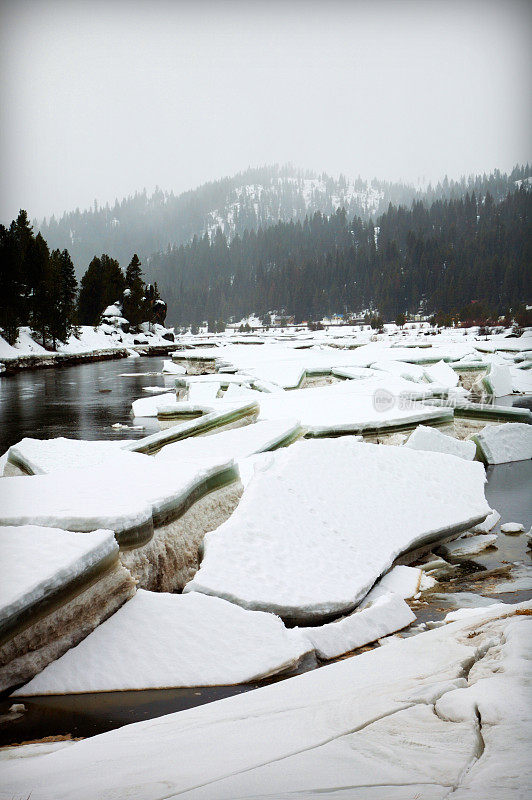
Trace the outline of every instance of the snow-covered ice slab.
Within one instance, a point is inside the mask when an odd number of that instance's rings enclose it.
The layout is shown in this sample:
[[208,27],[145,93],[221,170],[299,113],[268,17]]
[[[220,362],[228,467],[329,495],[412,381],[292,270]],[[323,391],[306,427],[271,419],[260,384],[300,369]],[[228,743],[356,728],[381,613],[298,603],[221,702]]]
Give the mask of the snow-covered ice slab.
[[498,523],[501,518],[501,516],[499,512],[493,509],[490,514],[486,518],[483,522],[475,526],[471,529],[473,533],[486,534]]
[[505,424],[488,426],[471,438],[476,444],[479,457],[487,464],[497,464],[532,459],[532,425],[521,423],[507,423]]
[[471,441],[462,441],[455,438],[431,427],[420,425],[413,431],[405,445],[406,447],[425,451],[446,453],[467,460],[474,460],[476,453],[476,444]]
[[317,620],[351,610],[402,552],[435,542],[465,530],[483,520],[490,510],[484,498],[485,468],[477,462],[466,462],[447,455],[356,442],[350,438],[300,441],[271,455],[271,460],[254,474],[236,511],[226,523],[205,537],[202,567],[185,589],[218,595],[249,608],[272,611],[291,621]]
[[375,641],[382,637],[395,632],[409,625],[417,618],[405,601],[396,594],[387,593],[377,598],[373,604],[340,620],[316,627],[296,628],[292,630],[307,639],[318,656],[323,659],[330,659]]
[[152,417],[156,417],[158,412],[159,407],[175,402],[176,398],[175,391],[161,394],[155,394],[152,396],[142,397],[132,402],[132,413],[135,418]]
[[529,732],[531,706],[526,696],[530,673],[530,620],[519,606],[506,610],[498,607],[401,641],[247,693],[166,716],[123,727],[40,758],[15,760],[5,765],[1,779],[6,798],[31,796],[32,800],[72,800],[73,788],[77,799],[118,798],[153,800],[175,797],[185,800],[316,800],[444,800],[451,795],[463,800],[494,798],[518,800],[530,783]]
[[45,440],[29,438],[25,438],[9,448],[4,474],[21,474],[33,475],[44,474],[65,468],[74,469],[96,466],[112,461],[116,464],[120,459],[120,449],[130,441],[89,441],[59,437]]
[[0,527],[0,691],[27,680],[77,642],[133,595],[135,584],[130,574],[120,564],[117,545],[112,530],[97,530],[89,535],[50,528],[26,525],[19,527]]
[[498,537],[497,534],[483,534],[464,538],[442,545],[441,550],[445,556],[458,557],[468,557],[479,553],[488,547],[495,545]]
[[59,694],[236,684],[259,679],[294,667],[305,653],[312,649],[309,643],[290,634],[278,617],[261,612],[245,610],[224,600],[195,593],[185,595],[147,592],[140,589],[133,598],[78,645],[66,653],[15,694],[22,695]]
[[298,418],[311,436],[334,436],[357,433],[368,435],[407,429],[421,423],[432,425],[452,422],[453,412],[451,408],[433,407],[416,402],[432,395],[428,384],[420,384],[390,375],[380,377],[346,381],[330,386],[311,388],[278,394],[261,394],[259,399],[260,405],[260,419],[271,419],[293,416]]
[[170,360],[164,360],[163,363],[162,372],[168,374],[180,375],[184,375],[186,371],[184,367]]
[[304,431],[296,420],[279,420],[263,421],[238,428],[213,434],[207,437],[195,437],[167,445],[154,457],[159,460],[188,459],[200,460],[218,458],[222,460],[230,458],[237,460],[242,459],[257,453],[273,450],[291,443],[301,436]]
[[[124,450],[152,455],[156,453],[163,447],[172,442],[180,441],[189,437],[206,435],[232,427],[238,427],[255,421],[259,412],[259,406],[257,402],[226,403],[222,401],[217,401],[216,409],[195,419],[175,424],[168,428],[157,432],[135,441],[130,442],[124,446]],[[171,411],[167,416],[171,419],[172,415]],[[286,419],[286,413],[282,416]]]
[[459,377],[456,371],[445,362],[442,360],[434,364],[425,367],[424,370],[425,375],[428,381],[432,383],[436,383],[447,388],[453,388],[459,385]]
[[376,600],[391,593],[402,599],[407,599],[415,597],[420,592],[432,588],[437,582],[434,578],[429,575],[422,569],[418,567],[412,567],[405,565],[396,565],[388,572],[381,577],[366,596],[360,604],[359,608],[365,608],[376,602]]
[[483,388],[487,394],[499,397],[512,394],[513,390],[513,384],[509,366],[501,364],[492,363],[487,372],[483,377],[479,378],[478,386]]
[[232,460],[215,458],[201,462],[182,460],[169,465],[148,456],[119,450],[115,460],[84,469],[57,470],[48,474],[0,480],[0,525],[34,524],[84,532],[102,528],[113,530],[121,551],[119,556],[143,588],[170,590],[181,588],[197,569],[199,547],[206,531],[211,530],[227,518],[238,501],[241,491],[237,470]]

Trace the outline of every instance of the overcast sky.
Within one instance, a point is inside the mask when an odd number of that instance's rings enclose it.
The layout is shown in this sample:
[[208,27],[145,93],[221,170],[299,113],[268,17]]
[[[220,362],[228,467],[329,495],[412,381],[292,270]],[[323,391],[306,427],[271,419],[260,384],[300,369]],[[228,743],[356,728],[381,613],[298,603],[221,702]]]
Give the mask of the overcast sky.
[[510,168],[531,159],[531,112],[530,99],[532,4],[510,0],[449,0],[346,2],[227,2],[92,0],[4,1],[1,7],[2,125],[1,129],[2,183],[0,219],[7,223],[23,206],[33,218],[110,201],[146,187],[181,191],[252,166],[286,162],[327,173],[412,181]]

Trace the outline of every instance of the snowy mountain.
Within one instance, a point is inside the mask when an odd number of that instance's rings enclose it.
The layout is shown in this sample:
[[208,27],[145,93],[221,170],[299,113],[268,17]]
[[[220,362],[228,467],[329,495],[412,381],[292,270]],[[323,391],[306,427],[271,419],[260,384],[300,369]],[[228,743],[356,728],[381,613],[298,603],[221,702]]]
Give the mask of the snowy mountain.
[[137,252],[145,266],[150,255],[172,246],[186,243],[207,233],[212,236],[219,227],[228,239],[247,230],[269,227],[280,221],[301,220],[317,211],[328,214],[340,207],[346,208],[348,219],[358,215],[365,221],[376,218],[387,210],[390,203],[410,206],[414,199],[429,204],[435,200],[464,196],[466,192],[491,193],[495,199],[502,199],[515,182],[529,175],[529,168],[516,168],[509,176],[498,172],[457,182],[445,180],[435,187],[420,189],[404,184],[329,176],[296,169],[290,166],[267,166],[243,172],[177,195],[157,189],[151,196],[144,191],[107,206],[66,213],[58,220],[54,218],[34,223],[35,230],[40,230],[51,248],[69,249],[79,276],[84,272],[94,255],[105,253],[118,260],[123,267],[129,262],[133,253]]

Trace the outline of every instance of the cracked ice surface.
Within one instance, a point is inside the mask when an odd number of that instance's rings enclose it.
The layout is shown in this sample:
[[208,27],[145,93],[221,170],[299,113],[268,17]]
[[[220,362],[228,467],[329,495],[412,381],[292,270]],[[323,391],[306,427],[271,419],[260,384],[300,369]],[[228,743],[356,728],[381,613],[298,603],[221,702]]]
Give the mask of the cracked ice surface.
[[257,690],[174,714],[123,727],[37,759],[21,759],[5,766],[2,777],[4,797],[31,796],[33,800],[71,800],[73,786],[78,800],[100,798],[155,800],[178,797],[182,800],[226,800],[298,798],[332,800],[432,800],[499,797],[509,800],[525,797],[530,778],[530,763],[526,737],[530,730],[530,703],[525,701],[530,676],[530,619],[522,615],[524,606],[479,610],[475,616]]
[[258,679],[295,666],[304,653],[312,649],[308,643],[290,635],[279,618],[262,612],[248,611],[218,598],[192,593],[185,595],[150,592],[138,589],[136,595],[79,644],[50,665],[16,693],[22,695],[60,694],[187,686],[227,685]]
[[352,609],[401,553],[415,546],[467,528],[484,518],[490,510],[484,498],[484,466],[445,455],[357,442],[347,439],[301,441],[275,454],[254,475],[244,493],[241,502],[229,520],[204,538],[204,559],[197,574],[184,590],[218,595],[248,608],[272,611],[287,619],[315,620]]

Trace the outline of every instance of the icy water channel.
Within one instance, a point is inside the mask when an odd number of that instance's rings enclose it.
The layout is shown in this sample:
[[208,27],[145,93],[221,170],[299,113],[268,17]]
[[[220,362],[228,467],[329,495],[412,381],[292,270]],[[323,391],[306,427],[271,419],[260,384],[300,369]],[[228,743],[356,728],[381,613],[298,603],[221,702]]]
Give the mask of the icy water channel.
[[[111,428],[113,424],[133,425],[130,415],[131,401],[143,395],[143,386],[173,386],[173,376],[160,376],[163,358],[152,357],[93,363],[59,369],[28,371],[0,380],[0,453],[25,436],[44,438],[59,436],[90,439],[113,438],[137,438],[149,432]],[[256,683],[236,686],[118,692],[91,694],[21,698],[27,710],[19,715],[9,714],[8,709],[18,698],[3,697],[0,701],[0,745],[64,736],[87,737],[130,723],[163,715],[248,691],[288,676],[280,676]],[[532,461],[490,467],[488,471],[487,498],[491,506],[501,513],[501,521],[493,530],[498,533],[497,549],[491,548],[470,559],[447,559],[459,566],[456,571],[411,605],[417,617],[412,628],[441,619],[453,608],[452,596],[459,592],[481,595],[495,601],[515,603],[532,597],[532,590],[495,591],[502,582],[516,577],[524,566],[532,566],[532,554],[524,535],[512,536],[500,533],[500,523],[511,521],[522,523],[527,531],[532,523]],[[296,672],[303,672],[322,665],[309,655]],[[482,570],[500,569],[504,573],[478,580]],[[530,398],[520,398],[513,403],[529,406]],[[157,429],[157,421],[142,423]],[[356,656],[359,650],[347,656]]]
[[50,438],[61,436],[84,439],[115,439],[140,438],[159,428],[157,420],[141,420],[145,430],[118,429],[111,427],[117,423],[132,427],[131,401],[146,395],[142,387],[153,386],[167,387],[170,392],[174,387],[175,376],[161,374],[164,359],[160,357],[138,357],[88,363],[67,367],[31,370],[24,370],[12,376],[0,376],[0,455],[9,447],[25,437]]

